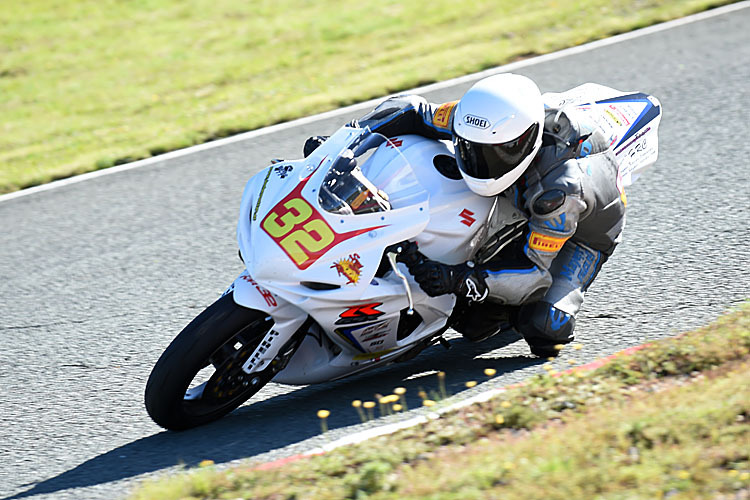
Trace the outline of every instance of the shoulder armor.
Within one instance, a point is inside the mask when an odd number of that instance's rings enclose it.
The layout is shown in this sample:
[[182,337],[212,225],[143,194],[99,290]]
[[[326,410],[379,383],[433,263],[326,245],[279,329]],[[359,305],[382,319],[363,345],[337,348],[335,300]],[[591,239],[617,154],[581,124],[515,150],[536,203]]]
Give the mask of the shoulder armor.
[[526,210],[533,215],[544,217],[552,216],[566,205],[566,200],[572,196],[583,200],[583,193],[581,177],[581,170],[577,159],[573,158],[562,161],[558,161],[541,168],[535,165],[525,174],[526,188],[523,194]]
[[545,191],[534,200],[532,206],[532,212],[536,215],[545,215],[550,214],[557,210],[565,203],[566,195],[564,191],[560,189],[551,189],[546,191]]

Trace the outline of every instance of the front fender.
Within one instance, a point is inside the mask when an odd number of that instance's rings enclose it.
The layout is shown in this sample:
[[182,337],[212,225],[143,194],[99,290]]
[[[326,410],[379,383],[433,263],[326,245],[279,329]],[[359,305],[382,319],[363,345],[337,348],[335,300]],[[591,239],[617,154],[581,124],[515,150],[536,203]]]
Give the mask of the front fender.
[[232,293],[235,303],[241,306],[265,312],[274,319],[274,327],[265,337],[243,366],[243,370],[247,373],[251,373],[265,369],[278,354],[280,349],[290,340],[307,318],[307,314],[301,309],[277,296],[261,286],[250,276],[249,272],[244,270],[225,293]]

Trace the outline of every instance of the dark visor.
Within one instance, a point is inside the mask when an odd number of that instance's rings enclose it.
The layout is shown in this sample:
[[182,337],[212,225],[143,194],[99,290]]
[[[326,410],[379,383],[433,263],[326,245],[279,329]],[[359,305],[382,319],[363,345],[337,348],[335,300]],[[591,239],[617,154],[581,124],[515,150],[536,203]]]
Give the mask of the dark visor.
[[539,123],[534,123],[517,138],[507,142],[498,144],[486,144],[470,142],[454,133],[454,144],[456,151],[456,158],[459,168],[471,177],[478,179],[498,179],[520,165],[523,161],[532,151],[539,132]]

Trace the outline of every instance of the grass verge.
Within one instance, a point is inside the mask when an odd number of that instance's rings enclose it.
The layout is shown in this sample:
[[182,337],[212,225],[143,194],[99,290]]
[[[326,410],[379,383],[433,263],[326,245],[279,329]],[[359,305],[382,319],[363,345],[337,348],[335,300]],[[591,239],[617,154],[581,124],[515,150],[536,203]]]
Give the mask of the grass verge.
[[746,381],[750,363],[750,302],[708,327],[670,339],[660,340],[635,353],[615,357],[610,363],[591,372],[551,373],[538,376],[492,400],[445,414],[420,426],[268,470],[256,470],[251,466],[219,471],[207,466],[167,479],[145,483],[131,498],[138,500],[192,498],[315,499],[361,498],[503,499],[640,498],[746,498],[750,491],[750,387]]
[[145,0],[126,2],[111,0],[81,0],[74,2],[40,0],[33,2],[7,2],[0,11],[0,193],[130,161],[425,84],[492,67],[527,56],[553,51],[725,4],[733,0],[580,0],[573,2],[557,0],[469,0],[462,2],[443,0],[363,0],[343,8],[336,0],[282,0],[241,3],[231,0]]

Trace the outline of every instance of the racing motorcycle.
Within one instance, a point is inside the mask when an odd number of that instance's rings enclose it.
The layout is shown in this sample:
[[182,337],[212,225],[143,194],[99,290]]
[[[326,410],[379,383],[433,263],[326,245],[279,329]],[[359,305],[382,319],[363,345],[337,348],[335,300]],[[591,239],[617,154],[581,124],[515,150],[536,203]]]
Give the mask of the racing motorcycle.
[[[473,258],[487,235],[487,221],[520,236],[526,216],[506,197],[480,197],[469,190],[458,172],[451,143],[411,135],[388,138],[366,129],[344,126],[304,160],[274,162],[249,180],[242,196],[237,233],[240,255],[246,267],[221,297],[186,326],[157,361],[145,388],[145,405],[154,422],[169,430],[182,430],[213,421],[234,410],[271,381],[300,386],[338,379],[388,363],[410,359],[431,345],[441,342],[457,303],[455,295],[427,296],[413,279],[398,253],[415,241],[424,257],[455,265]],[[597,84],[586,84],[564,93],[543,95],[549,109],[564,110],[608,138],[624,187],[633,182],[657,157],[657,129],[662,109],[656,99],[643,93],[624,93]]]

